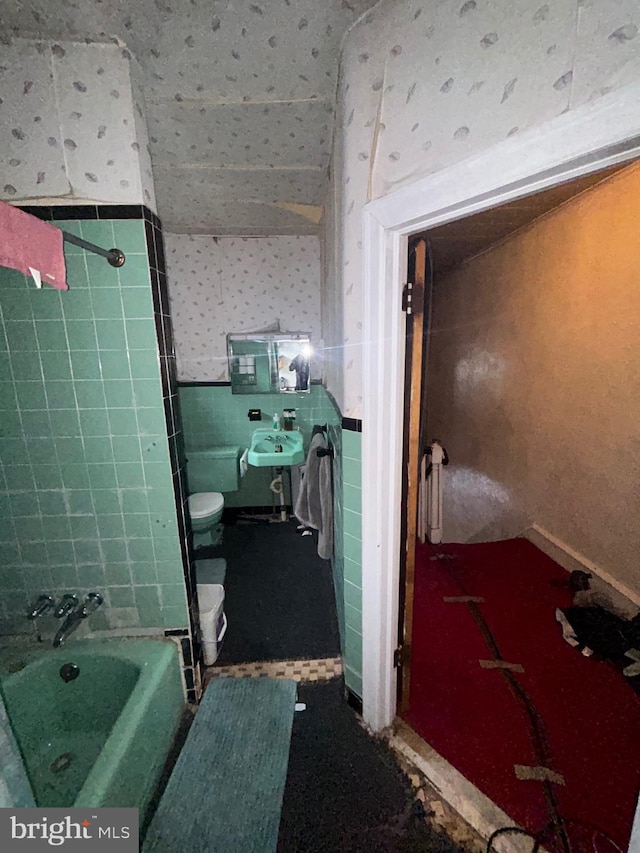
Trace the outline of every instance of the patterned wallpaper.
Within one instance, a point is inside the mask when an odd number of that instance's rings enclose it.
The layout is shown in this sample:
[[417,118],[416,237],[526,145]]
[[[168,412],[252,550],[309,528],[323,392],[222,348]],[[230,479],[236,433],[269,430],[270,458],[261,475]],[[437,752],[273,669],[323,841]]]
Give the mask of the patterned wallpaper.
[[[140,0],[133,8],[90,0],[80,6],[67,0],[32,0],[27,4],[4,4],[1,31],[61,38],[125,38],[141,64],[131,64],[129,51],[114,43],[28,42],[16,38],[3,48],[0,113],[5,141],[0,158],[0,196],[9,200],[70,197],[114,202],[153,201],[140,92],[144,92],[151,131],[149,138],[160,210],[170,231],[212,234],[316,234],[322,209],[331,137],[331,186],[325,232],[328,284],[325,309],[330,385],[346,416],[361,417],[362,209],[367,201],[490,147],[514,134],[582,106],[640,77],[640,14],[637,0],[380,0],[329,0],[321,5],[310,0],[240,0],[236,3],[198,4],[183,0]],[[331,112],[339,67],[337,122]],[[345,31],[341,62],[335,59]]]
[[142,59],[148,68],[150,135],[161,215],[168,231],[238,235],[317,234],[320,211],[327,185],[327,168],[330,156],[340,41],[345,31],[374,0],[239,0],[233,3],[202,4],[174,3],[162,5],[176,8],[164,16],[159,40]]
[[327,182],[327,168],[331,147],[339,50],[344,33],[375,0],[216,0],[207,3],[194,0],[138,0],[131,4],[97,0],[30,0],[22,3],[5,3],[0,11],[0,31],[64,40],[116,36],[136,56],[142,69],[141,82],[146,101],[159,212],[166,229],[178,233],[265,235],[270,234],[317,234]]
[[17,38],[3,46],[0,70],[0,116],[3,144],[0,149],[0,198],[14,202],[50,199],[118,203],[141,203],[155,207],[142,94],[138,89],[132,93],[132,68],[135,62],[128,51],[116,44],[31,41]]
[[433,4],[416,0],[385,0],[364,16],[345,39],[339,86],[330,211],[326,224],[326,243],[335,258],[337,304],[332,311],[334,326],[326,335],[331,346],[344,345],[343,380],[331,386],[346,416],[361,417],[362,401],[361,325],[362,305],[362,208],[369,201],[492,146],[523,129],[543,123],[640,78],[640,8],[636,0],[558,0],[547,3],[536,0],[445,0]]
[[[279,320],[281,330],[310,332],[314,348],[320,345],[320,250],[318,238],[311,236],[259,238],[227,238],[165,234],[170,301],[179,377],[181,381],[228,381],[226,334],[264,329]],[[320,365],[316,358],[313,376],[319,376]]]

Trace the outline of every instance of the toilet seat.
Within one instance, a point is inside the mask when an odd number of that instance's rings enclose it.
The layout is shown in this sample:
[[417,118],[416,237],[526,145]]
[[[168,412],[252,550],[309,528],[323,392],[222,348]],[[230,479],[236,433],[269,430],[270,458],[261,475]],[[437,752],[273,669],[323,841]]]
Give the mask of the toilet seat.
[[221,511],[224,506],[224,498],[221,492],[202,492],[189,495],[188,500],[189,514],[192,519],[201,519]]

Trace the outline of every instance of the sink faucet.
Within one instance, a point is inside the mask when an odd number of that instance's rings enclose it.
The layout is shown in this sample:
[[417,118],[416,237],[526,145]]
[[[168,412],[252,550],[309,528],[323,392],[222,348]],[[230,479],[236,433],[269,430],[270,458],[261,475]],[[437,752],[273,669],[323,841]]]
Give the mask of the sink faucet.
[[[85,603],[81,606],[76,602],[67,613],[66,618],[54,637],[53,646],[57,648],[63,644],[68,636],[75,630],[82,621],[98,609],[103,602],[103,596],[96,592],[89,592],[85,598]],[[60,610],[62,606],[62,602],[58,609]]]
[[33,601],[27,613],[27,618],[31,620],[36,619],[54,607],[55,603],[53,597],[45,594],[41,594]]

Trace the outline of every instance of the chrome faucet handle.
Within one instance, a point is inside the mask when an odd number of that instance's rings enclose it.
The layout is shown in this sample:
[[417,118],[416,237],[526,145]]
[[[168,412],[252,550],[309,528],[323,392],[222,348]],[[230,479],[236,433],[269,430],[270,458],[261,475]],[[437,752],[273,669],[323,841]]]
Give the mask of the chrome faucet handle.
[[84,619],[97,610],[102,604],[104,599],[100,593],[95,592],[91,592],[86,595],[84,603],[81,609],[81,615]]
[[79,600],[76,594],[64,594],[54,611],[54,616],[57,618],[63,618],[77,608]]
[[32,620],[37,618],[55,606],[55,602],[52,596],[45,594],[41,594],[33,601],[27,613],[27,618]]

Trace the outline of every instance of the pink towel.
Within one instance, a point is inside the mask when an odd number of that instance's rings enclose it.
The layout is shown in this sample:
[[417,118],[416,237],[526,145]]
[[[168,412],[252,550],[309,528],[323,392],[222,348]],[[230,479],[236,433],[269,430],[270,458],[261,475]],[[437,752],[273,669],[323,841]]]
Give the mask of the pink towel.
[[[16,207],[0,201],[0,266],[8,267],[29,275],[33,270],[40,274],[41,281],[59,290],[67,290],[62,231],[54,226],[20,210]],[[38,276],[34,276],[38,285]]]

